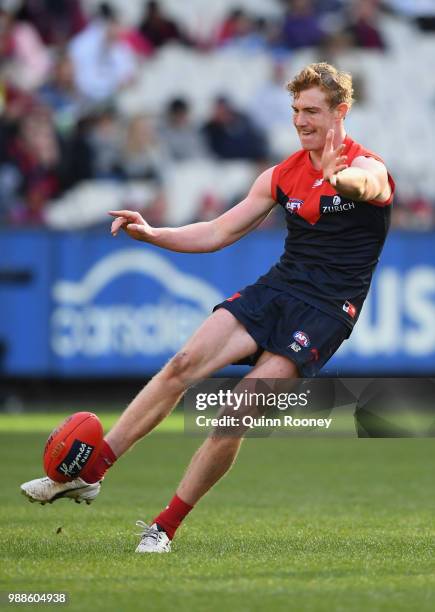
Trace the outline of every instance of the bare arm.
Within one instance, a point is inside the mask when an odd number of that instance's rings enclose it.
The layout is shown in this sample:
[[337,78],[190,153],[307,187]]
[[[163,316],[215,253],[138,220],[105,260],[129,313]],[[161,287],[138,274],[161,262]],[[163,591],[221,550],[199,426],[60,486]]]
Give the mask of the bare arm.
[[376,201],[380,204],[387,202],[391,194],[391,188],[389,184],[387,170],[381,162],[375,159],[361,156],[354,159],[350,167],[346,165],[346,157],[341,155],[343,148],[343,144],[334,149],[332,145],[334,134],[332,129],[328,134],[322,159],[322,165],[324,177],[336,190],[341,195],[359,201]]
[[131,237],[137,240],[150,243],[172,251],[191,253],[210,252],[216,251],[235,242],[259,225],[267,216],[275,204],[271,195],[271,182],[273,167],[260,174],[254,183],[245,199],[235,206],[214,220],[207,222],[200,222],[176,228],[152,228],[139,213],[126,210],[112,211],[108,213],[116,218],[112,223],[111,232],[115,237],[121,228]]
[[350,167],[339,172],[336,176],[336,183],[335,187],[338,193],[346,197],[362,201],[377,201],[382,204],[389,199],[391,194],[391,188],[389,184],[387,171],[384,165],[379,161],[373,158],[361,157],[357,157],[353,161]]

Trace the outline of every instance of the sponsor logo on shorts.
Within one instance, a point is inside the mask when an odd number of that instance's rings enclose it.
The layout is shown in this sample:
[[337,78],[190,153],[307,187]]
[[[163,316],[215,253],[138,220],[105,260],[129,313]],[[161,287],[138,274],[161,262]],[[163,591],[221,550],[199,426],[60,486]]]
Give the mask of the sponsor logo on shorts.
[[302,200],[293,198],[289,198],[288,202],[285,205],[286,210],[291,214],[296,214],[302,206],[303,202]]
[[70,477],[76,477],[89,460],[94,450],[94,446],[91,445],[78,439],[75,439],[68,454],[56,468],[56,471],[65,476]]
[[343,311],[347,313],[350,317],[354,318],[355,317],[357,312],[356,308],[353,304],[348,301],[346,301],[343,305],[342,307]]
[[293,337],[296,342],[304,348],[308,348],[309,347],[311,343],[309,337],[305,332],[301,331],[297,331],[293,333]]
[[301,350],[301,346],[296,342],[293,342],[293,343],[289,345],[289,349],[290,348],[295,352],[299,352]]

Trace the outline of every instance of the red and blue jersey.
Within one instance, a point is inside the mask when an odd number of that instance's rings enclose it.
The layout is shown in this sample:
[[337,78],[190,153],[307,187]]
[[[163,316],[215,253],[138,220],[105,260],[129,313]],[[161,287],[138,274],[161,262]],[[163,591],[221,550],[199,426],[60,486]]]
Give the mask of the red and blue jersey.
[[[288,231],[284,252],[279,261],[258,282],[265,285],[285,290],[305,302],[343,321],[352,328],[357,319],[369,289],[372,276],[380,255],[389,228],[391,208],[394,192],[394,182],[390,175],[391,197],[385,203],[356,201],[339,195],[330,184],[324,181],[322,171],[314,169],[307,151],[301,150],[276,166],[272,178],[272,197],[285,211]],[[383,162],[379,156],[346,137],[344,154],[349,165],[358,156],[371,157]]]

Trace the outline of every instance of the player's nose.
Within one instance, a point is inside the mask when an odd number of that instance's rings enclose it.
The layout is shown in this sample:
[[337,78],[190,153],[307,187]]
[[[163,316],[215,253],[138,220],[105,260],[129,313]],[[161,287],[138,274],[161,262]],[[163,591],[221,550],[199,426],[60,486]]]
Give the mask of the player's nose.
[[299,128],[305,126],[307,122],[306,123],[306,118],[301,114],[300,113],[294,116],[294,125]]

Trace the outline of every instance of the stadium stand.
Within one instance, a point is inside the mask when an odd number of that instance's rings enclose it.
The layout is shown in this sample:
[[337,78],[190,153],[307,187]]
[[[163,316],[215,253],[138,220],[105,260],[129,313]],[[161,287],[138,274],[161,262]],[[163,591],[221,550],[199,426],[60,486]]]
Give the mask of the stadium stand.
[[[25,0],[0,1],[0,140],[0,220],[17,225],[39,224],[57,228],[93,226],[104,221],[106,208],[126,204],[151,211],[154,218],[169,224],[184,223],[226,208],[235,202],[261,167],[245,161],[221,162],[207,149],[201,161],[176,161],[166,153],[162,125],[169,102],[180,97],[189,104],[192,126],[199,133],[209,118],[215,97],[223,96],[267,130],[270,164],[291,154],[299,146],[284,108],[290,103],[283,82],[309,61],[329,60],[354,74],[359,95],[348,121],[351,135],[384,156],[398,184],[395,225],[425,230],[435,227],[435,177],[421,161],[433,158],[433,117],[435,110],[435,80],[432,67],[435,50],[435,39],[429,7],[401,1],[369,2],[370,10],[360,13],[354,1],[302,1],[221,0],[206,4],[199,0],[161,0],[158,5],[165,19],[175,23],[180,35],[177,41],[169,39],[157,47],[139,33],[147,3],[116,0],[102,6],[96,1],[59,1],[59,16],[74,9],[75,25],[65,32],[66,42],[49,38],[31,9],[36,3]],[[281,30],[285,16],[313,9],[324,39],[317,45],[290,49]],[[152,125],[154,144],[137,142],[141,171],[133,176],[124,168],[129,124],[140,116]],[[80,57],[105,37],[111,50],[104,59],[107,72]],[[254,101],[262,99],[281,108],[270,121],[255,114]],[[243,14],[243,26],[234,28],[227,23],[235,11]],[[38,50],[38,70],[31,71],[29,46]],[[96,69],[100,75],[98,88],[91,85]],[[150,173],[150,158],[159,170]],[[383,45],[371,44],[380,39]]]

